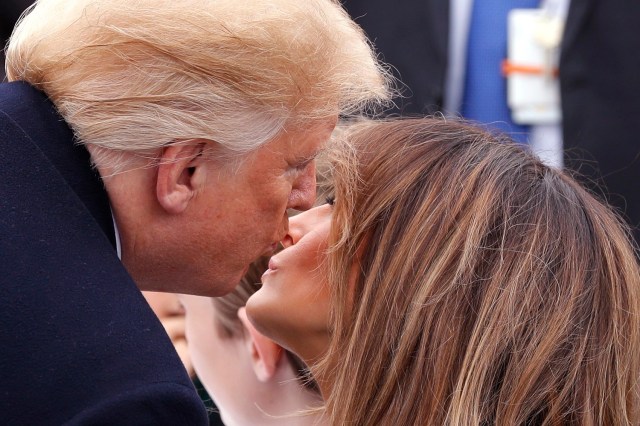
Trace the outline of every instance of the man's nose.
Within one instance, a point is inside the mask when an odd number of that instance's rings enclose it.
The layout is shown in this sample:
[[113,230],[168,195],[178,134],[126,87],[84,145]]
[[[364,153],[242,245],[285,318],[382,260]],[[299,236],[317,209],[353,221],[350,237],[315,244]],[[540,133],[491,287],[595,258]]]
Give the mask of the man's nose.
[[309,232],[316,226],[318,217],[317,208],[297,214],[289,219],[289,227],[287,233],[281,242],[284,248],[286,248],[296,244]]
[[309,209],[315,204],[316,190],[316,173],[315,162],[312,162],[305,168],[304,173],[299,176],[294,182],[287,207],[287,208],[304,211]]

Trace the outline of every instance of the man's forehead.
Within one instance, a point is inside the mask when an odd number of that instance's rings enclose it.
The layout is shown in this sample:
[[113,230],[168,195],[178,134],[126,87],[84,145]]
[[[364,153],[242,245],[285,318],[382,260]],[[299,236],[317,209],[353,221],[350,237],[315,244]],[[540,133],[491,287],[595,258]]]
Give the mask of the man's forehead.
[[287,131],[283,132],[282,137],[283,147],[287,153],[300,158],[305,158],[312,159],[316,157],[324,150],[333,130],[335,126],[335,120],[321,122],[306,128],[294,131]]

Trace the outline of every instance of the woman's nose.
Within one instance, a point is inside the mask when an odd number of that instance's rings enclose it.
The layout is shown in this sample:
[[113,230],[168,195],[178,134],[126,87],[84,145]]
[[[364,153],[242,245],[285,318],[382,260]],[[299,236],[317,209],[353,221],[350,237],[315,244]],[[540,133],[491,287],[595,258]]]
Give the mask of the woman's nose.
[[318,209],[321,207],[316,207],[312,209],[298,214],[289,219],[289,225],[287,233],[281,242],[284,248],[297,244],[300,239],[304,237],[316,224],[319,218]]

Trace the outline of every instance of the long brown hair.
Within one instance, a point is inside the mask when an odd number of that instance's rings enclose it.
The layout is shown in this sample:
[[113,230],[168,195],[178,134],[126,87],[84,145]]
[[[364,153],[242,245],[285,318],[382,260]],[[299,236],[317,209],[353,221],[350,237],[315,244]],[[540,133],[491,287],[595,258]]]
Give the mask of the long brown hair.
[[640,269],[626,229],[615,214],[562,171],[546,166],[521,146],[468,125],[441,119],[411,119],[353,125],[344,135],[342,148],[333,153],[336,198],[328,263],[333,294],[332,340],[324,360],[311,368],[317,378],[331,382],[331,393],[325,396],[328,416],[335,425],[565,425],[640,425],[638,388],[640,353]]

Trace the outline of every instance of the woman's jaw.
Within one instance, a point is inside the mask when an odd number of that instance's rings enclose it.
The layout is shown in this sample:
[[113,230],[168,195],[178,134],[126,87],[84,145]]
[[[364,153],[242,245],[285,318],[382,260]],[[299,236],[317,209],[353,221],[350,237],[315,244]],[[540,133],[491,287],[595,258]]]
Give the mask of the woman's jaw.
[[247,315],[258,331],[297,355],[308,365],[313,365],[325,353],[329,343],[329,323],[330,295],[326,267],[326,253],[329,233],[331,225],[332,209],[328,204],[315,208],[291,218],[288,234],[283,242],[285,249],[272,257],[267,270],[262,277],[262,288],[249,298],[246,307]]

